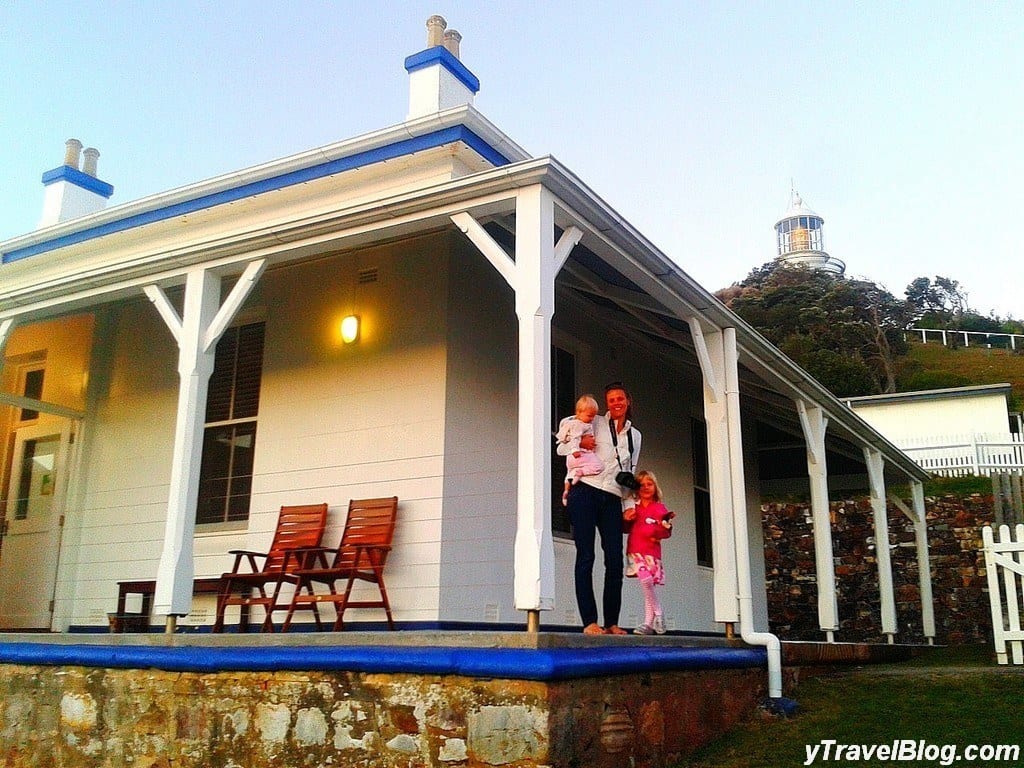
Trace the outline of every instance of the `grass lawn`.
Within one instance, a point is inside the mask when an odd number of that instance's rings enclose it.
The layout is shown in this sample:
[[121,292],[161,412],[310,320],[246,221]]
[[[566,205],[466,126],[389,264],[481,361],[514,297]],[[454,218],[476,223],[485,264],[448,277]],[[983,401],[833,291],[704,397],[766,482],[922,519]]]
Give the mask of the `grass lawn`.
[[909,354],[903,363],[899,378],[900,391],[1001,383],[1012,384],[1015,403],[1012,410],[1017,410],[1024,401],[1024,356],[1021,352],[1013,353],[1007,350],[976,347],[950,349],[938,344],[911,343]]
[[932,760],[856,759],[822,759],[823,745],[813,765],[871,767],[960,765],[965,766],[1024,766],[1024,718],[1020,715],[1024,696],[1024,669],[1017,668],[1011,673],[1000,673],[988,659],[989,652],[951,648],[903,665],[880,668],[867,668],[802,682],[795,696],[801,707],[800,714],[787,720],[750,721],[678,766],[684,768],[786,768],[807,765],[807,746],[819,745],[825,739],[848,745],[890,744],[899,740],[922,740],[929,745],[957,745],[962,749],[969,745],[1021,745],[1018,760],[952,760],[948,752]]

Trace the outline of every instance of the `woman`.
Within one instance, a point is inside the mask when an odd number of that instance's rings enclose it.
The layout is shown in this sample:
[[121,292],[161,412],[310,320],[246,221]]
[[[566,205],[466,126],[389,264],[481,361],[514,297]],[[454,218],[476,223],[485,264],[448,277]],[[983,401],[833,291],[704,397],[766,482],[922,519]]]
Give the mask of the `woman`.
[[[586,634],[627,634],[618,626],[623,575],[623,515],[629,517],[634,503],[630,487],[621,485],[616,478],[624,479],[619,473],[635,471],[641,445],[641,433],[631,425],[631,397],[622,383],[616,382],[605,387],[607,414],[593,418],[594,434],[581,438],[580,445],[584,450],[593,450],[603,462],[604,468],[600,474],[584,476],[571,487],[566,503],[576,549],[574,577],[577,603]],[[604,561],[603,610],[604,626],[598,623],[598,613],[592,582],[592,575],[595,558],[595,533],[600,535]],[[557,451],[564,456],[563,447],[560,443]]]

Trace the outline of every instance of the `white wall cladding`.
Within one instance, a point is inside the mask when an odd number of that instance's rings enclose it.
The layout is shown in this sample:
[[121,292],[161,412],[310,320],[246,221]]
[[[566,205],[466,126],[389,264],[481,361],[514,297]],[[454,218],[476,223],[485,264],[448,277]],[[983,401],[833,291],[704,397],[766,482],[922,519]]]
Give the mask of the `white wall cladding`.
[[[606,329],[594,327],[588,335],[592,351],[593,371],[585,375],[580,388],[601,397],[604,385],[611,381],[624,381],[633,397],[636,427],[644,434],[639,468],[655,472],[664,495],[664,503],[677,514],[672,537],[662,542],[667,583],[658,590],[669,627],[697,631],[720,631],[713,619],[712,574],[710,570],[697,565],[690,419],[704,417],[700,378],[687,371],[679,371],[661,360],[639,350],[634,342]],[[643,598],[636,579],[626,579],[621,620],[624,625],[642,624]]]
[[[394,549],[388,563],[387,587],[398,621],[435,620],[437,612],[444,427],[446,258],[443,239],[427,237],[268,273],[263,279],[259,298],[266,316],[267,329],[252,508],[250,543],[267,542],[281,504],[327,502],[332,506],[325,541],[332,545],[339,540],[349,499],[397,495],[400,502]],[[343,345],[338,334],[340,319],[353,311],[362,318],[361,338],[357,344]],[[377,268],[378,282],[357,284],[360,269]],[[381,620],[382,612],[353,612],[351,620]]]
[[963,396],[926,399],[907,398],[903,401],[887,402],[856,401],[851,404],[855,413],[884,435],[901,446],[915,438],[977,433],[1009,434],[1006,395],[1002,392],[974,394],[968,397]]
[[[267,272],[239,318],[266,320],[265,352],[250,521],[246,531],[198,533],[196,544],[196,576],[218,575],[230,563],[229,548],[266,548],[281,505],[327,501],[331,508],[325,542],[330,546],[339,540],[349,499],[397,494],[400,502],[395,548],[387,568],[389,593],[398,620],[434,620],[437,616],[445,391],[444,307],[446,292],[446,257],[437,239],[426,238]],[[74,574],[73,608],[64,621],[73,624],[105,623],[105,613],[113,608],[117,580],[154,577],[162,543],[177,388],[176,350],[166,329],[147,301],[123,304],[108,342],[107,365],[99,355],[98,379],[107,381],[95,404],[89,452],[84,470],[85,494],[77,519],[82,547]],[[341,317],[354,311],[363,319],[360,343],[344,346],[337,330]],[[357,285],[357,271],[370,266],[378,269],[378,282]],[[350,619],[383,619],[371,611],[354,612]],[[210,614],[206,601],[200,601],[200,618]]]
[[114,610],[117,580],[153,578],[163,536],[177,385],[175,345],[161,320],[145,298],[105,310],[98,323],[90,372],[90,387],[78,498],[70,498],[57,591],[66,598],[57,617],[65,624],[106,624],[106,612]]
[[[441,616],[444,620],[525,622],[525,616],[513,608],[512,565],[515,530],[516,364],[515,318],[512,292],[483,260],[457,252],[453,256],[449,342],[445,509],[442,565]],[[696,565],[689,419],[702,413],[699,380],[676,373],[613,331],[598,324],[577,306],[558,302],[554,319],[555,337],[573,340],[579,368],[578,392],[594,392],[600,399],[605,382],[622,379],[631,388],[639,415],[636,426],[645,434],[641,466],[656,470],[670,507],[679,515],[675,535],[663,544],[669,581],[661,593],[670,622],[677,628],[699,631],[720,631],[713,620],[712,571]],[[555,538],[556,597],[554,609],[541,615],[542,624],[579,624],[573,587],[574,544],[569,539]],[[642,596],[634,579],[625,580],[621,623],[633,626],[642,616]],[[603,572],[599,546],[594,579],[599,602]]]
[[444,506],[440,609],[443,621],[521,621],[524,616],[515,611],[513,601],[513,552],[516,526],[517,408],[517,356],[516,323],[513,292],[493,267],[461,237],[453,240],[449,271],[447,383]]
[[[713,619],[713,570],[697,565],[690,418],[703,419],[702,386],[698,369],[679,368],[644,350],[634,339],[592,321],[574,304],[557,301],[554,323],[563,336],[573,340],[578,348],[578,392],[592,392],[601,402],[605,383],[623,381],[633,397],[636,427],[643,433],[643,445],[639,467],[656,473],[667,507],[677,513],[673,536],[662,543],[667,582],[659,591],[669,627],[693,631],[722,631]],[[558,601],[552,622],[579,621],[572,588],[573,543],[556,541]],[[636,580],[626,578],[620,620],[625,627],[642,623],[643,598]],[[594,583],[599,605],[603,573],[601,553],[598,546]]]
[[[327,501],[331,508],[325,543],[337,543],[349,499],[395,495],[401,499],[395,545],[388,567],[389,593],[399,621],[524,622],[513,606],[513,549],[516,519],[516,331],[513,294],[489,264],[455,233],[432,235],[268,270],[244,307],[238,321],[265,320],[266,336],[251,515],[248,526],[229,531],[200,531],[196,541],[196,576],[216,576],[230,564],[230,548],[266,549],[281,505]],[[80,495],[70,508],[67,538],[77,549],[61,570],[59,623],[103,625],[114,606],[117,580],[153,577],[161,551],[177,387],[176,348],[153,307],[141,298],[104,311],[90,373],[91,391]],[[703,416],[700,381],[696,366],[677,367],[595,320],[584,302],[558,300],[554,322],[555,339],[570,340],[578,357],[578,390],[600,396],[607,381],[622,380],[631,388],[644,441],[641,467],[657,472],[669,507],[678,513],[675,534],[664,545],[667,582],[661,593],[670,624],[679,630],[714,631],[711,569],[697,566],[692,483],[690,418]],[[574,544],[556,537],[556,608],[542,615],[542,624],[578,624],[573,587]],[[642,614],[642,597],[635,581],[627,578],[620,622],[633,626]],[[338,328],[342,316],[354,312],[362,318],[362,338],[354,345],[342,344]],[[212,622],[212,599],[203,597],[183,624]],[[748,462],[751,508],[756,512],[756,478]],[[358,273],[375,268],[378,281],[359,284]],[[381,619],[375,611],[358,611],[349,621]],[[603,574],[600,553],[594,575],[598,595]]]

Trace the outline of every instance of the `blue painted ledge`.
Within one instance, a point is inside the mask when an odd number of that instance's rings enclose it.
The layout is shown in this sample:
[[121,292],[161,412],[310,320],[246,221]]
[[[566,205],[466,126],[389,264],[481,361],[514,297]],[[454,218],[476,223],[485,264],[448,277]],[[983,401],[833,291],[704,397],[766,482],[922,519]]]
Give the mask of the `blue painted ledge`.
[[665,671],[755,668],[767,665],[764,649],[735,648],[649,647],[552,649],[513,649],[363,646],[219,647],[186,646],[182,647],[71,645],[37,643],[0,643],[0,664],[44,665],[147,669],[152,668],[169,671],[210,673],[232,671],[340,671],[386,673],[404,673],[550,681],[578,678]]

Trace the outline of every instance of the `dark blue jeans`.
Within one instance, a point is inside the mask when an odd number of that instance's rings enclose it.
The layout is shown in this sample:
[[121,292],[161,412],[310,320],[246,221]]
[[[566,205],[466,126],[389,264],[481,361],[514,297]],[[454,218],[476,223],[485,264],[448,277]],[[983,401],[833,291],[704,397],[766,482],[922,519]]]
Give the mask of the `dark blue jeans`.
[[621,606],[621,593],[623,577],[623,541],[622,502],[618,496],[595,488],[580,481],[571,487],[567,507],[576,549],[575,572],[575,590],[578,607],[584,627],[597,622],[598,616],[592,580],[593,568],[595,561],[595,531],[600,534],[605,566],[603,594],[603,613],[605,626],[617,625]]

